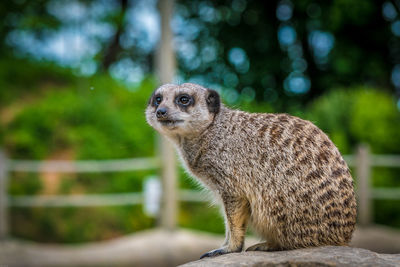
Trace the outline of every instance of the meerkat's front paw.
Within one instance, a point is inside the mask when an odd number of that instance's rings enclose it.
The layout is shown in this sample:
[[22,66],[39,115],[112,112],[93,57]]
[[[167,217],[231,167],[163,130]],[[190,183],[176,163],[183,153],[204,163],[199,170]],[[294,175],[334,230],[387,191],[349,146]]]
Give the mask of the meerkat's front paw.
[[229,252],[224,251],[226,250],[222,248],[223,249],[216,249],[208,252],[204,254],[199,258],[201,259],[207,257],[212,257],[225,254]]
[[275,251],[275,249],[271,248],[267,242],[262,242],[264,243],[259,243],[249,247],[249,248],[246,249],[246,251]]
[[201,259],[207,257],[212,257],[221,255],[231,253],[237,252],[241,252],[241,249],[233,250],[233,251],[228,249],[227,247],[221,247],[223,248],[216,249],[208,252],[204,254],[199,258]]

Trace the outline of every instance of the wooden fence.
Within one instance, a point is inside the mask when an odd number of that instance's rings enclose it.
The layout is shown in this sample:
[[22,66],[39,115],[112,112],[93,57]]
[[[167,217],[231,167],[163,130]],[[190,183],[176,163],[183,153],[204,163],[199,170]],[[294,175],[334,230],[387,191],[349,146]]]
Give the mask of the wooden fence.
[[[49,161],[21,160],[9,159],[4,152],[0,149],[0,240],[8,237],[8,207],[63,207],[74,206],[78,207],[91,206],[139,205],[137,204],[143,204],[146,197],[143,192],[107,194],[95,195],[97,194],[83,195],[48,195],[26,196],[12,196],[8,195],[9,172],[25,172],[44,173],[48,172],[59,173],[83,173],[106,172],[118,172],[148,170],[160,170],[163,166],[158,158],[142,158],[111,160],[94,160],[72,161],[55,160]],[[190,190],[179,190],[174,198],[178,201],[188,201],[195,202],[208,201],[207,196],[198,191]],[[171,220],[171,214],[160,212],[160,222]],[[164,197],[162,201],[166,201]]]
[[[77,195],[31,196],[8,196],[7,187],[9,176],[9,172],[47,172],[70,173],[107,172],[117,172],[158,169],[162,166],[157,158],[143,158],[116,160],[89,161],[44,161],[16,160],[8,159],[4,153],[0,150],[0,240],[8,236],[8,207],[12,206],[23,207],[35,207],[39,206],[52,207],[77,206],[100,206],[123,205],[132,205],[143,204],[144,200],[144,192],[136,193],[106,194],[100,195]],[[357,182],[356,192],[358,197],[358,224],[367,225],[372,222],[372,216],[373,212],[371,202],[374,199],[400,199],[400,188],[372,188],[370,176],[372,167],[400,167],[400,156],[396,155],[371,155],[367,146],[363,145],[358,148],[356,155],[345,155],[344,157],[348,165],[355,168],[355,175]],[[209,201],[206,197],[199,192],[190,190],[179,190],[177,196],[177,201]],[[159,216],[171,216],[162,211]]]
[[371,154],[368,146],[364,144],[358,146],[356,155],[345,155],[344,158],[350,167],[354,167],[356,174],[352,176],[356,179],[356,193],[358,200],[358,224],[363,225],[367,225],[372,223],[373,212],[372,199],[400,199],[400,188],[373,188],[371,184],[371,171],[373,167],[381,167],[400,168],[400,155],[377,155]]

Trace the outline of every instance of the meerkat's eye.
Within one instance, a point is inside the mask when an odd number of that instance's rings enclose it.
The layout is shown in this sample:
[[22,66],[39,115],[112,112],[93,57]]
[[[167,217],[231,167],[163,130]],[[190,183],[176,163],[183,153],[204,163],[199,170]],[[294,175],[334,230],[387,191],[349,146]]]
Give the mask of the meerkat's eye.
[[162,97],[160,96],[156,96],[154,99],[154,104],[157,106],[161,103],[162,99]]
[[191,98],[187,95],[182,95],[178,97],[177,100],[178,104],[184,105],[186,106],[190,104]]

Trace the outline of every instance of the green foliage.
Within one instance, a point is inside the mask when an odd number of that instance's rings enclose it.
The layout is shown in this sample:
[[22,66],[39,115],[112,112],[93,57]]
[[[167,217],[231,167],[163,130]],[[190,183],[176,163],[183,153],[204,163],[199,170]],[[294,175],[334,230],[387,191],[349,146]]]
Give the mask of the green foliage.
[[9,176],[13,177],[10,180],[8,187],[9,193],[13,195],[34,195],[38,193],[39,193],[42,188],[42,184],[37,174],[33,173],[13,173]]
[[[106,75],[98,75],[88,78],[73,78],[67,71],[57,68],[53,70],[44,65],[38,64],[36,69],[28,62],[16,61],[15,65],[11,62],[8,68],[0,68],[0,76],[5,77],[1,81],[8,90],[1,90],[1,103],[8,103],[0,107],[1,114],[11,114],[9,119],[2,122],[2,143],[11,159],[102,159],[125,158],[153,156],[154,150],[154,131],[145,123],[144,111],[148,98],[155,86],[154,80],[148,78],[138,86],[129,88],[117,82]],[[144,215],[140,205],[131,207],[77,208],[12,208],[12,233],[16,236],[44,242],[80,242],[106,239],[154,226],[155,220]],[[57,176],[57,194],[92,194],[142,191],[142,185],[145,177],[155,174],[153,170],[117,173],[69,174]],[[41,174],[12,173],[10,181],[9,192],[13,195],[34,195],[43,193],[46,186]]]
[[378,224],[387,225],[393,227],[400,228],[400,215],[399,217],[400,209],[400,200],[375,200],[373,203],[373,208],[375,212],[373,215],[374,215],[374,221]]
[[240,109],[243,110],[250,112],[261,113],[266,113],[273,112],[274,110],[272,106],[266,103],[249,102],[245,102],[240,105]]
[[339,0],[335,0],[330,7],[329,17],[328,17],[330,28],[335,30],[339,28],[344,27],[348,23],[353,25],[357,25],[357,26],[366,24],[369,17],[373,15],[374,11],[374,3],[371,1],[353,1]]
[[76,79],[71,72],[53,64],[41,62],[41,63],[31,61],[24,59],[13,58],[2,58],[0,61],[0,108],[13,102],[22,99],[28,102],[42,96],[42,93],[51,88],[57,89],[66,85],[75,86]]
[[[288,2],[276,1],[247,1],[205,0],[201,1],[176,1],[174,12],[178,22],[173,33],[182,41],[176,44],[191,43],[191,52],[181,48],[176,49],[179,72],[183,80],[197,79],[210,86],[217,85],[241,92],[243,88],[250,87],[256,91],[256,101],[270,100],[277,110],[286,111],[294,104],[303,106],[334,86],[369,83],[384,87],[394,92],[395,88],[388,80],[395,65],[399,63],[399,36],[392,26],[400,18],[395,6],[387,1],[359,0],[344,0],[322,1],[300,0]],[[0,56],[16,54],[42,60],[55,60],[48,41],[53,36],[64,35],[67,29],[76,29],[89,46],[98,53],[89,53],[81,58],[82,62],[94,62],[103,69],[127,60],[132,60],[134,64],[153,71],[151,61],[156,47],[152,42],[148,43],[137,42],[135,38],[127,40],[123,39],[129,35],[130,25],[137,25],[146,36],[148,30],[136,16],[127,16],[127,13],[154,9],[154,1],[148,1],[143,5],[124,5],[125,1],[73,1],[27,0],[23,1],[6,1],[0,8],[0,17],[5,18],[4,25],[0,25]],[[302,93],[289,92],[283,83],[290,75],[302,73],[311,81],[311,87]],[[62,10],[81,6],[80,11],[89,14],[97,12],[99,7],[104,10],[96,16],[75,16],[73,20]],[[295,32],[293,40],[285,44],[279,42],[282,26],[291,26]],[[89,25],[111,28],[113,33],[89,30],[78,25]],[[244,52],[243,60],[232,61],[232,48]],[[314,45],[311,36],[315,32],[327,34]],[[277,16],[282,6],[286,8],[286,18]],[[392,17],[388,18],[384,16],[388,6],[392,6]],[[323,49],[330,45],[325,42],[332,35],[332,49]],[[58,62],[65,63],[66,56]],[[32,50],[33,46],[38,47],[38,51]],[[35,70],[28,70],[28,75]],[[184,29],[191,29],[190,33]]]
[[76,159],[100,159],[121,158],[139,156],[148,156],[152,154],[152,139],[147,137],[153,135],[153,131],[145,124],[144,111],[145,105],[148,96],[153,89],[154,83],[149,80],[145,81],[135,93],[130,91],[110,78],[100,77],[94,77],[89,80],[84,80],[80,87],[70,87],[66,86],[61,88],[54,87],[46,91],[39,100],[26,104],[4,131],[4,141],[7,149],[13,158],[43,159],[63,149],[72,149],[76,154]]
[[373,152],[378,153],[400,153],[400,113],[395,104],[395,99],[387,94],[381,92],[369,90],[364,90],[357,94],[355,98],[352,115],[350,123],[350,130],[353,135],[361,141],[371,145]]
[[385,92],[370,88],[356,87],[357,88],[337,89],[333,89],[327,94],[317,99],[311,103],[307,111],[306,118],[314,122],[323,130],[328,133],[331,138],[338,147],[342,153],[351,153],[356,145],[361,142],[367,143],[371,146],[373,153],[400,153],[400,141],[398,137],[400,134],[400,114],[396,106],[394,98]]
[[194,203],[182,203],[180,207],[179,220],[179,226],[183,227],[190,228],[217,233],[224,234],[224,224],[223,217],[218,206],[211,206],[207,203],[200,203],[202,204]]
[[307,119],[315,123],[324,131],[329,134],[332,140],[338,147],[342,153],[350,153],[350,142],[355,140],[347,140],[346,137],[350,136],[349,129],[349,125],[350,123],[348,119],[351,113],[350,111],[352,104],[351,99],[348,95],[348,91],[339,89],[337,90],[333,90],[328,94],[314,101],[311,105],[307,114]]

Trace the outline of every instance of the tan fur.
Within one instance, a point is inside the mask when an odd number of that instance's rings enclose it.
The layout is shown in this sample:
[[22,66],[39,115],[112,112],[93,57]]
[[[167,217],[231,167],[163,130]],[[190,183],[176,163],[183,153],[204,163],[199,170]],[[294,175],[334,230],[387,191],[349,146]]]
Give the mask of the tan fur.
[[[222,247],[202,256],[212,256],[242,250],[247,225],[250,224],[266,242],[252,246],[247,250],[278,250],[327,245],[345,245],[349,243],[355,227],[356,213],[356,203],[353,188],[353,182],[348,167],[336,147],[323,132],[310,122],[285,114],[269,114],[249,113],[230,109],[216,101],[214,92],[195,84],[172,85],[168,84],[157,89],[150,100],[146,113],[147,122],[174,143],[184,165],[189,172],[213,192],[223,205],[226,224],[226,241]],[[156,110],[162,107],[168,110],[168,118],[183,121],[170,125],[162,125],[155,115]],[[192,96],[195,104],[183,109],[176,103],[176,97],[182,93]],[[156,107],[153,100],[155,95],[162,95],[162,102]]]

